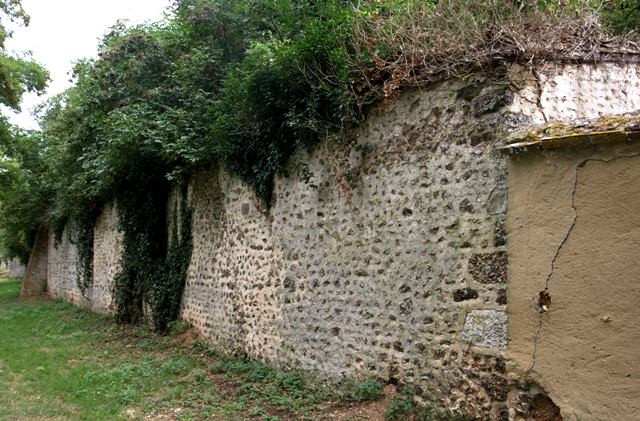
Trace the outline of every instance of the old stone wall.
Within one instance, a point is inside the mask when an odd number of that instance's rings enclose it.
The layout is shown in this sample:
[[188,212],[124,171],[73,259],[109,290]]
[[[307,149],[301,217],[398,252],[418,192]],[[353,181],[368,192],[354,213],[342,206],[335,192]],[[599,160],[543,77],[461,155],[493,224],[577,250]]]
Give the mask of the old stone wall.
[[248,186],[218,169],[195,177],[191,191],[194,208],[194,250],[183,306],[183,317],[193,323],[202,335],[219,345],[285,366],[317,371],[333,377],[376,376],[393,381],[410,382],[451,408],[460,408],[477,418],[508,419],[507,394],[518,379],[507,380],[504,353],[507,346],[505,214],[507,205],[506,162],[492,148],[506,133],[567,117],[573,119],[625,112],[639,108],[640,86],[636,67],[607,64],[596,66],[567,66],[534,73],[513,68],[512,77],[516,90],[475,80],[446,82],[424,92],[411,92],[367,121],[358,133],[356,146],[346,150],[330,142],[300,153],[291,161],[289,177],[276,179],[274,205],[267,213]]
[[231,351],[241,352],[288,367],[303,368],[336,378],[374,376],[392,381],[413,383],[453,407],[469,406],[468,412],[498,419],[507,395],[503,353],[506,343],[505,284],[506,256],[503,224],[506,210],[505,159],[493,151],[493,142],[508,126],[520,124],[519,117],[506,110],[514,95],[504,87],[457,81],[442,84],[427,92],[413,92],[369,120],[359,133],[357,145],[349,150],[327,143],[299,154],[292,160],[290,177],[276,179],[274,205],[267,213],[249,187],[220,169],[196,176],[191,192],[194,209],[194,249],[183,305],[183,317],[194,325],[202,335]]
[[[328,140],[291,158],[288,177],[276,178],[273,205],[267,211],[250,187],[218,166],[194,175],[188,193],[193,210],[193,249],[181,314],[206,339],[228,351],[243,353],[284,367],[309,370],[335,379],[376,376],[387,381],[413,383],[422,395],[437,398],[442,405],[462,410],[474,419],[504,420],[515,417],[514,407],[508,408],[508,393],[521,382],[522,371],[509,377],[506,351],[512,340],[507,334],[508,315],[506,218],[508,205],[507,160],[494,147],[511,132],[557,119],[572,119],[625,112],[639,108],[640,78],[634,65],[601,64],[542,69],[534,72],[513,66],[510,83],[491,83],[479,78],[447,81],[425,90],[407,93],[369,118],[357,132],[355,145],[347,146]],[[121,237],[117,230],[115,209],[107,208],[96,231],[94,267],[97,276],[90,299],[97,310],[110,310],[109,286],[118,267]],[[49,281],[52,294],[80,303],[75,278],[76,250],[67,239],[56,249],[49,248]],[[177,203],[177,192],[170,198],[169,209]]]
[[512,84],[519,88],[510,109],[515,113],[526,115],[532,124],[537,126],[556,121],[570,121],[595,118],[608,115],[620,114],[640,110],[640,67],[636,64],[601,63],[588,65],[550,65],[536,71],[514,68],[512,76]]
[[97,220],[94,236],[93,255],[93,282],[90,288],[83,294],[77,284],[78,270],[78,250],[69,227],[65,228],[60,243],[56,242],[53,233],[49,233],[48,262],[48,292],[54,298],[59,298],[89,308],[94,312],[110,313],[114,310],[112,302],[112,289],[114,277],[119,270],[122,251],[122,235],[118,228],[117,209],[113,204],[108,204],[102,211]]
[[21,297],[39,296],[44,294],[47,290],[48,251],[48,228],[42,227],[37,234],[27,267],[24,273],[24,278],[21,289]]
[[623,421],[637,418],[640,410],[640,309],[637,302],[640,295],[640,211],[640,146],[637,142],[529,153],[514,157],[509,164],[510,197],[508,218],[509,268],[509,358],[512,364],[512,375],[520,379],[512,405],[521,416],[533,416],[531,402],[538,396],[548,396],[558,407],[564,419]]
[[183,317],[193,323],[204,336],[231,351],[242,351],[272,362],[277,362],[277,352],[279,348],[280,293],[281,283],[279,268],[283,263],[280,249],[267,221],[267,214],[257,209],[257,201],[251,189],[224,171],[215,170],[195,176],[191,186],[191,204],[194,210],[193,221],[193,233],[194,247],[183,302]]
[[77,246],[71,241],[70,228],[66,226],[59,241],[57,241],[54,234],[50,232],[48,244],[48,255],[47,278],[48,293],[53,298],[62,299],[80,305],[86,305],[86,301],[77,285],[78,267],[78,255]]
[[118,220],[117,209],[115,205],[111,203],[105,207],[98,218],[96,225],[94,234],[93,277],[93,282],[90,292],[91,308],[95,311],[103,313],[112,313],[115,311],[112,299],[112,289],[115,276],[121,268],[122,244],[122,233],[118,227]]

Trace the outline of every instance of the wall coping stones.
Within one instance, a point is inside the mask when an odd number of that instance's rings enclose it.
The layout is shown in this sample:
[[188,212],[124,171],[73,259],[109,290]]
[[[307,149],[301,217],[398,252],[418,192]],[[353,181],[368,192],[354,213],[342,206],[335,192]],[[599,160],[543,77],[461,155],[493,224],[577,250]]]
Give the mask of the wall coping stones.
[[507,140],[505,144],[499,145],[497,149],[506,154],[511,155],[540,150],[554,149],[562,147],[595,145],[605,143],[639,141],[640,137],[640,115],[635,114],[606,116],[595,120],[585,121],[577,121],[569,123],[561,122],[552,123],[535,130],[524,133],[520,133]]

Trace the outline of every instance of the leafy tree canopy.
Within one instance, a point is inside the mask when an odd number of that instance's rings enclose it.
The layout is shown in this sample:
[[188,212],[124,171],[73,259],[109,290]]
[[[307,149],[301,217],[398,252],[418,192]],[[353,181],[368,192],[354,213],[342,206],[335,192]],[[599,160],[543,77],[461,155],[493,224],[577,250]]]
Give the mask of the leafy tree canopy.
[[[43,219],[44,209],[37,201],[48,201],[43,197],[45,189],[41,188],[40,179],[45,173],[42,167],[40,136],[20,130],[11,126],[5,116],[0,115],[0,219],[2,223],[0,238],[2,257],[19,257],[26,261],[33,238],[34,230]],[[48,81],[48,71],[27,56],[18,56],[10,54],[5,47],[5,40],[12,35],[6,26],[7,21],[25,25],[29,24],[29,16],[25,13],[19,0],[1,0],[0,5],[0,103],[19,112],[21,98],[25,92],[43,93]]]
[[7,21],[28,26],[29,22],[29,17],[22,7],[20,0],[1,0],[0,5],[0,103],[16,110],[20,110],[20,103],[22,96],[25,92],[32,92],[43,93],[48,81],[48,74],[44,68],[31,59],[12,55],[5,50],[5,40],[12,35],[5,25]]

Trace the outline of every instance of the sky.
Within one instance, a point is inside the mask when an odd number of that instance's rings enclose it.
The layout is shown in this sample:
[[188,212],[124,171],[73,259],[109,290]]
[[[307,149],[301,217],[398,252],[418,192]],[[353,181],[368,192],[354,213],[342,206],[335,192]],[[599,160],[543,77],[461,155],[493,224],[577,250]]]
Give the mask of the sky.
[[51,75],[51,80],[45,96],[27,94],[23,99],[21,113],[17,114],[5,108],[4,111],[12,123],[35,130],[38,126],[31,112],[34,106],[42,102],[47,98],[63,91],[70,86],[70,72],[76,59],[97,56],[97,47],[100,39],[117,20],[122,19],[132,24],[162,20],[165,9],[171,4],[171,0],[22,0],[22,5],[31,18],[29,27],[14,27],[6,25],[14,30],[13,37],[6,42],[7,50],[19,52],[31,51],[34,59],[48,69]]

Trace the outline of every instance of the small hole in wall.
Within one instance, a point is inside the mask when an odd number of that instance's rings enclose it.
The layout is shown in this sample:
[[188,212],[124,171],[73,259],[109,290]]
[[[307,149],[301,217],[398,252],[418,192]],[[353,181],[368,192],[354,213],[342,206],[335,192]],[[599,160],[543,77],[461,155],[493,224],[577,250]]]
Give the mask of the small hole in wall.
[[547,288],[543,289],[545,290],[539,292],[536,305],[536,309],[539,313],[543,313],[549,311],[549,308],[551,304],[551,297],[549,293]]
[[388,366],[388,380],[387,382],[388,384],[397,386],[401,383],[400,379],[399,366],[397,363],[393,362]]
[[548,396],[541,394],[536,394],[531,401],[531,415],[533,421],[563,421],[560,409]]
[[404,208],[402,212],[403,216],[410,216],[414,213],[413,212],[412,210],[408,208]]

